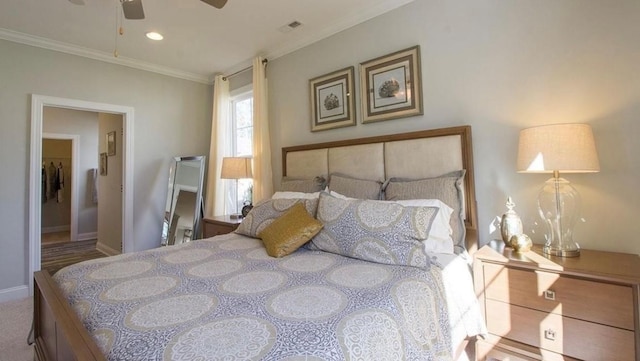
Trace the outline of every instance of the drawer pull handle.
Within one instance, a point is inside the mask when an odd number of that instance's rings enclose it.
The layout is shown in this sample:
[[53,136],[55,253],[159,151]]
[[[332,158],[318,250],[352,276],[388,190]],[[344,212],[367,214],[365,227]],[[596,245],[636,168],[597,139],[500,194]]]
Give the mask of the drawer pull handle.
[[552,329],[548,329],[544,331],[544,337],[549,340],[554,341],[555,341],[556,335],[555,331],[552,330]]
[[555,291],[551,290],[548,290],[544,291],[544,298],[548,300],[552,300],[552,301],[556,299],[556,295]]

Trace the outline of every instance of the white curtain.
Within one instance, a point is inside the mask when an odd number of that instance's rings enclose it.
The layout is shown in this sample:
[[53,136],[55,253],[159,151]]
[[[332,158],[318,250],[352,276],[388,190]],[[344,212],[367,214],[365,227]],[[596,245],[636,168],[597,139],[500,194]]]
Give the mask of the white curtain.
[[273,189],[269,125],[268,115],[266,65],[262,57],[256,57],[253,61],[253,203],[255,204],[261,200],[266,199],[272,196]]
[[210,217],[217,215],[223,215],[225,211],[224,203],[225,201],[224,182],[220,179],[221,172],[222,158],[226,153],[226,149],[228,141],[225,137],[227,133],[227,127],[229,115],[229,81],[222,75],[216,75],[214,82],[212,119],[211,128],[211,136],[208,167],[206,195],[205,210],[205,216]]

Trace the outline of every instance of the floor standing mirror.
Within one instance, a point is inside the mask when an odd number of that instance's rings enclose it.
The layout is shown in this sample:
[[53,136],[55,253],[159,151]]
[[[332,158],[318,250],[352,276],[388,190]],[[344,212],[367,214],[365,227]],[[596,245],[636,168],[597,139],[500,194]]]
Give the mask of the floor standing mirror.
[[165,246],[184,243],[200,238],[201,230],[201,223],[203,216],[203,206],[202,191],[205,166],[205,156],[174,157],[170,167],[167,198],[163,227],[161,245]]

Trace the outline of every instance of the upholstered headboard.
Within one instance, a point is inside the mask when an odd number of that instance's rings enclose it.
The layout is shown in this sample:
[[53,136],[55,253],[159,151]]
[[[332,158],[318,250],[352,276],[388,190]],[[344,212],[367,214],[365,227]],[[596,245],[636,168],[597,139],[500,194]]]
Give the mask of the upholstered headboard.
[[465,169],[466,173],[464,181],[464,212],[466,232],[466,246],[469,253],[477,250],[478,236],[471,133],[470,125],[406,133],[288,147],[282,149],[283,176],[295,178],[312,178],[319,175],[327,178],[331,173],[339,173],[361,179],[384,181],[390,178],[403,178],[416,179],[436,177],[454,171]]

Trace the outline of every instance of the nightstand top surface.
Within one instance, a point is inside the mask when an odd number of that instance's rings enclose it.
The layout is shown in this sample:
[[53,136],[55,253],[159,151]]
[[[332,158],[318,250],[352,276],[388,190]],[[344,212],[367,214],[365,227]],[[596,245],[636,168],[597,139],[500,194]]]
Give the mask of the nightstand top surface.
[[640,256],[633,254],[620,253],[601,251],[581,249],[579,257],[563,257],[542,255],[542,245],[535,244],[530,252],[520,253],[514,252],[511,247],[506,247],[501,240],[493,240],[475,253],[474,257],[490,262],[502,263],[525,268],[538,269],[560,272],[565,274],[582,275],[586,274],[608,280],[620,282],[640,283]]
[[204,217],[205,221],[209,221],[209,222],[214,223],[233,224],[231,225],[239,224],[242,222],[243,218],[231,218],[230,215],[220,215],[222,216]]

